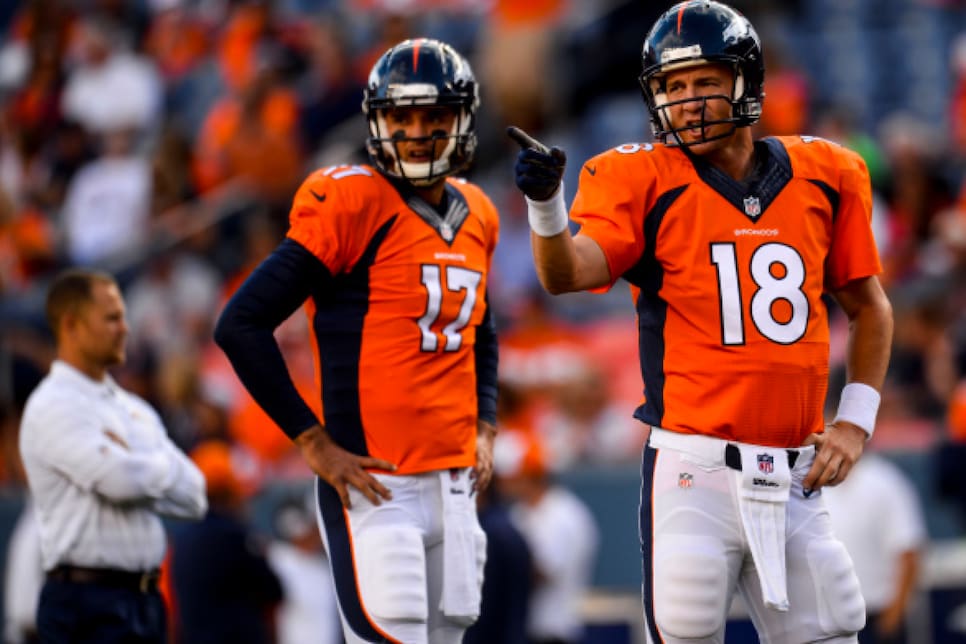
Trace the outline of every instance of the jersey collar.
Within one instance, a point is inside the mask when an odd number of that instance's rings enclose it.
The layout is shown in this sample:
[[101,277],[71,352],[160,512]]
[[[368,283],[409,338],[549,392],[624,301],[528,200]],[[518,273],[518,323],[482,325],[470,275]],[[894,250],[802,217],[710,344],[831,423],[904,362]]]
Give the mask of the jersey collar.
[[792,171],[790,159],[783,145],[775,138],[766,138],[755,142],[755,150],[759,160],[756,171],[750,181],[737,181],[719,169],[695,155],[689,155],[699,178],[755,223],[777,196],[792,179]]

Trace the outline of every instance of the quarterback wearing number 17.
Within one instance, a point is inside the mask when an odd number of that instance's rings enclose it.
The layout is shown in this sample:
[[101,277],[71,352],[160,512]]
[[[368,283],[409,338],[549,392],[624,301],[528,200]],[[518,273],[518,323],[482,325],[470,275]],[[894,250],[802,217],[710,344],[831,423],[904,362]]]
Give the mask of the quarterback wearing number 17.
[[[315,474],[319,524],[330,562],[346,643],[379,642],[414,644],[458,644],[479,613],[486,540],[476,517],[474,493],[490,481],[496,410],[497,341],[488,305],[487,278],[498,235],[498,216],[493,204],[476,186],[450,176],[467,168],[474,156],[479,90],[468,62],[450,46],[434,39],[407,40],[387,50],[372,68],[363,100],[371,164],[325,167],[308,176],[295,196],[286,239],[251,275],[223,311],[214,335],[252,396],[294,441]],[[318,419],[295,391],[272,331],[302,305],[308,313],[324,417]]]
[[[763,109],[765,74],[761,41],[748,19],[730,7],[711,0],[693,0],[670,7],[644,38],[640,83],[656,140],[619,146],[584,162],[569,217],[560,183],[567,155],[513,127],[507,132],[521,147],[516,165],[516,184],[527,195],[533,255],[540,280],[550,293],[610,288],[620,277],[631,284],[636,306],[644,401],[634,414],[651,431],[643,456],[640,521],[645,622],[650,643],[722,643],[730,600],[740,591],[763,643],[854,642],[865,620],[864,604],[849,555],[833,535],[820,488],[844,481],[872,433],[891,346],[892,311],[877,276],[881,269],[871,229],[871,188],[866,166],[857,154],[828,141],[802,136],[754,139],[751,130]],[[835,417],[824,423],[830,348],[829,316],[823,294],[831,295],[848,318],[847,377]],[[575,236],[568,227],[571,219],[581,227]]]

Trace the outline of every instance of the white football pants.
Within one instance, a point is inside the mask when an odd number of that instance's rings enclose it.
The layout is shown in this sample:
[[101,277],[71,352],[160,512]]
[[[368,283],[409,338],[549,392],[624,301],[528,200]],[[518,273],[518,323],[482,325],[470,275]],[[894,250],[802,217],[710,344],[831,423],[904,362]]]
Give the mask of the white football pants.
[[486,539],[477,519],[475,497],[470,495],[469,468],[403,476],[374,474],[392,493],[392,500],[374,506],[359,490],[349,487],[351,509],[344,509],[334,489],[317,477],[316,492],[319,526],[329,559],[344,632],[347,644],[379,642],[406,644],[459,644],[467,627],[478,618]]
[[[643,595],[646,632],[650,644],[702,643],[723,644],[727,613],[736,589],[742,594],[762,644],[852,643],[865,623],[865,608],[852,562],[843,545],[835,539],[820,490],[805,497],[801,484],[815,456],[813,447],[785,451],[752,446],[747,456],[739,460],[736,448],[717,438],[676,434],[655,428],[643,455],[640,527],[643,561]],[[775,521],[779,536],[784,531],[784,553],[776,545],[777,557],[757,557],[773,570],[766,571],[768,583],[774,581],[787,593],[787,611],[766,606],[758,568],[749,548],[748,515],[743,523],[740,499],[743,470],[755,472],[752,478],[767,485],[768,476],[775,468],[775,458],[788,457],[791,483],[784,506],[784,526]],[[784,573],[773,568],[779,559],[784,558]],[[726,462],[726,447],[731,453]]]

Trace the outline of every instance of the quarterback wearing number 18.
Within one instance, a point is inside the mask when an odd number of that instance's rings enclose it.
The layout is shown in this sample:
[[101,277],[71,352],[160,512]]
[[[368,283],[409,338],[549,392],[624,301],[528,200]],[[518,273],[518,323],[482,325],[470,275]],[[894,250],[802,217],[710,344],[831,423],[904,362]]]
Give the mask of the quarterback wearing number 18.
[[[508,134],[522,146],[515,169],[517,186],[527,195],[534,263],[542,283],[552,293],[611,288],[621,277],[632,286],[639,328],[639,353],[644,401],[633,413],[650,431],[643,457],[640,526],[645,620],[649,642],[721,644],[732,595],[741,592],[763,644],[818,642],[853,643],[864,622],[864,605],[849,556],[832,533],[820,488],[844,481],[872,432],[892,339],[891,307],[876,276],[882,270],[871,230],[871,187],[865,164],[857,154],[834,143],[802,135],[754,139],[751,129],[763,110],[765,74],[762,45],[750,22],[732,7],[710,0],[692,0],[672,6],[657,20],[643,42],[640,82],[656,141],[621,145],[585,162],[569,216],[580,228],[572,236],[559,183],[567,156],[512,127]],[[830,337],[826,293],[840,305],[850,324],[846,355],[847,379],[836,417],[826,426],[824,415],[829,371]]]

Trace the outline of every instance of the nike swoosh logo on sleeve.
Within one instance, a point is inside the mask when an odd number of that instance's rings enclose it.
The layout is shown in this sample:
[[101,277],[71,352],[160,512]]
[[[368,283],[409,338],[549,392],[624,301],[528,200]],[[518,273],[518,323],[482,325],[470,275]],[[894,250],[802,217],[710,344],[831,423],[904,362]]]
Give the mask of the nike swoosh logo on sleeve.
[[596,166],[585,166],[585,168],[590,175],[595,176],[596,174]]
[[325,201],[327,196],[328,195],[324,194],[320,195],[313,190],[310,189],[309,191],[315,199],[321,203]]

